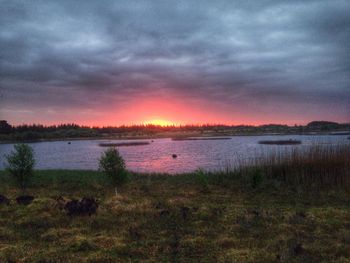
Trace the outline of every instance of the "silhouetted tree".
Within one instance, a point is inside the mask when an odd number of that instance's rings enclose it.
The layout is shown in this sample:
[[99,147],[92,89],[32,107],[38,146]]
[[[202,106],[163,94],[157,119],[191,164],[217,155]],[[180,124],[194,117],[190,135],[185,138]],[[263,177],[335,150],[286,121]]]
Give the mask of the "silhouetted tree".
[[6,169],[14,178],[18,184],[19,187],[24,191],[28,185],[29,182],[33,174],[33,169],[35,164],[35,160],[33,154],[33,149],[29,145],[25,144],[14,144],[15,151],[10,154],[6,156],[7,161],[7,165]]
[[112,181],[115,187],[115,191],[117,195],[117,186],[118,186],[124,183],[127,179],[128,174],[125,168],[125,163],[122,157],[119,153],[117,149],[113,147],[111,147],[106,150],[102,155],[100,160],[99,163],[100,170],[102,170]]
[[6,120],[0,120],[0,134],[7,134],[11,133],[12,129],[12,126],[9,124],[8,123]]

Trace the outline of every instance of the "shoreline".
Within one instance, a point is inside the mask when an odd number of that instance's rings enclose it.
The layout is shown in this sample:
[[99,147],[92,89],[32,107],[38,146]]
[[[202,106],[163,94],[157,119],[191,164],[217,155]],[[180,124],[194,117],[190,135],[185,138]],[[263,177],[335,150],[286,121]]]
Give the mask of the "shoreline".
[[248,133],[236,134],[208,134],[204,135],[199,133],[192,133],[185,136],[181,135],[173,136],[166,134],[157,134],[153,136],[127,136],[123,137],[115,136],[109,136],[87,137],[59,138],[47,138],[31,140],[0,140],[0,144],[5,144],[28,143],[52,142],[61,141],[70,141],[93,140],[120,140],[118,141],[127,140],[133,140],[170,139],[177,141],[190,139],[194,137],[203,138],[205,139],[219,137],[227,137],[258,136],[293,136],[297,135],[312,136],[343,136],[350,135],[350,132],[346,132],[336,133],[329,132],[325,132],[293,133],[254,133],[246,134]]

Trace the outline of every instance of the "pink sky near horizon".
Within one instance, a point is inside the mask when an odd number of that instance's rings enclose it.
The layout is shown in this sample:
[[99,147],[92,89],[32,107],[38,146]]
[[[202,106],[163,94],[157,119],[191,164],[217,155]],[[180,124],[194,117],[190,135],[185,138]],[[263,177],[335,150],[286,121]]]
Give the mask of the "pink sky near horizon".
[[216,102],[210,103],[191,103],[174,99],[173,101],[158,99],[134,99],[120,108],[110,107],[94,109],[48,109],[42,108],[38,109],[18,110],[7,110],[5,114],[1,114],[0,117],[7,120],[11,125],[30,124],[39,124],[50,125],[68,123],[74,123],[87,126],[115,126],[139,124],[146,124],[150,123],[164,125],[181,125],[192,124],[196,125],[205,124],[244,125],[280,124],[295,125],[304,125],[311,121],[318,120],[325,120],[341,122],[347,122],[330,116],[307,116],[307,114],[301,117],[297,114],[290,116],[277,111],[265,113],[264,112],[255,114],[251,112],[241,113],[240,109],[228,109]]

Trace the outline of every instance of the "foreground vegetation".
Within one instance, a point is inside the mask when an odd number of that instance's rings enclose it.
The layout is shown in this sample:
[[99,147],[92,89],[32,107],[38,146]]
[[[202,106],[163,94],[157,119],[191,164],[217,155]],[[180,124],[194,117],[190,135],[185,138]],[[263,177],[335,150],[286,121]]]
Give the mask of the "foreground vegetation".
[[[239,160],[235,167],[231,168],[235,173],[240,175],[244,178],[252,178],[258,182],[264,179],[276,179],[292,186],[306,190],[349,189],[350,185],[350,148],[348,144],[340,145],[324,145],[314,145],[301,148],[293,148],[277,149],[269,153],[262,153],[256,157],[251,159]],[[231,174],[229,170],[226,174]]]
[[[213,262],[350,262],[350,163],[350,149],[347,145],[329,146],[315,146],[308,148],[293,148],[289,151],[278,151],[267,156],[262,155],[252,160],[242,160],[226,171],[211,173],[199,170],[193,173],[174,176],[160,175],[133,174],[125,170],[124,161],[116,149],[110,148],[101,156],[100,164],[102,172],[88,171],[49,170],[26,173],[25,188],[22,182],[22,164],[28,168],[26,159],[31,160],[31,155],[26,145],[18,145],[15,152],[7,158],[11,168],[8,172],[0,171],[0,262]],[[88,213],[80,214],[79,210],[68,210],[61,204],[65,200],[81,200],[83,204],[92,203]],[[15,199],[24,194],[29,195],[30,200],[25,206]],[[96,213],[95,199],[99,205]]]
[[[119,194],[115,195],[114,189],[107,175],[94,171],[36,171],[26,192],[35,196],[35,200],[28,206],[17,205],[14,199],[20,194],[11,178],[4,172],[0,172],[0,193],[12,199],[10,206],[0,205],[0,262],[128,262],[132,261],[157,262],[348,262],[350,258],[350,192],[345,188],[322,191],[302,189],[275,179],[267,179],[255,184],[254,174],[248,180],[224,173],[210,175],[199,171],[193,174],[175,176],[155,175],[133,175],[130,181],[118,189]],[[72,199],[87,196],[98,198],[100,204],[96,215],[80,217],[71,217],[58,208],[55,199],[59,196]]]

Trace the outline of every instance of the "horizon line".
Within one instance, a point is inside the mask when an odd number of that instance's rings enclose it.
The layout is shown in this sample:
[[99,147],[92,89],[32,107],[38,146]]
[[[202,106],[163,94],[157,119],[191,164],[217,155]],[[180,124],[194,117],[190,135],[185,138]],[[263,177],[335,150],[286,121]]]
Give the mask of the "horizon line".
[[163,125],[159,124],[149,123],[136,123],[116,125],[88,125],[80,124],[73,122],[66,122],[51,124],[33,123],[29,123],[15,124],[13,125],[6,120],[0,120],[1,121],[5,121],[13,127],[28,126],[39,126],[48,127],[57,126],[72,125],[81,127],[98,128],[111,128],[134,127],[145,127],[150,126],[163,128],[172,127],[179,127],[177,128],[189,126],[193,127],[214,126],[224,126],[228,127],[247,126],[255,127],[271,125],[290,126],[288,127],[297,126],[306,126],[313,122],[322,122],[335,123],[341,125],[345,125],[350,124],[350,122],[339,122],[327,120],[314,120],[307,122],[303,124],[299,123],[291,124],[282,123],[278,123],[270,122],[272,123],[252,124],[246,124],[242,123],[238,124],[212,123],[192,123],[182,124],[176,123]]

